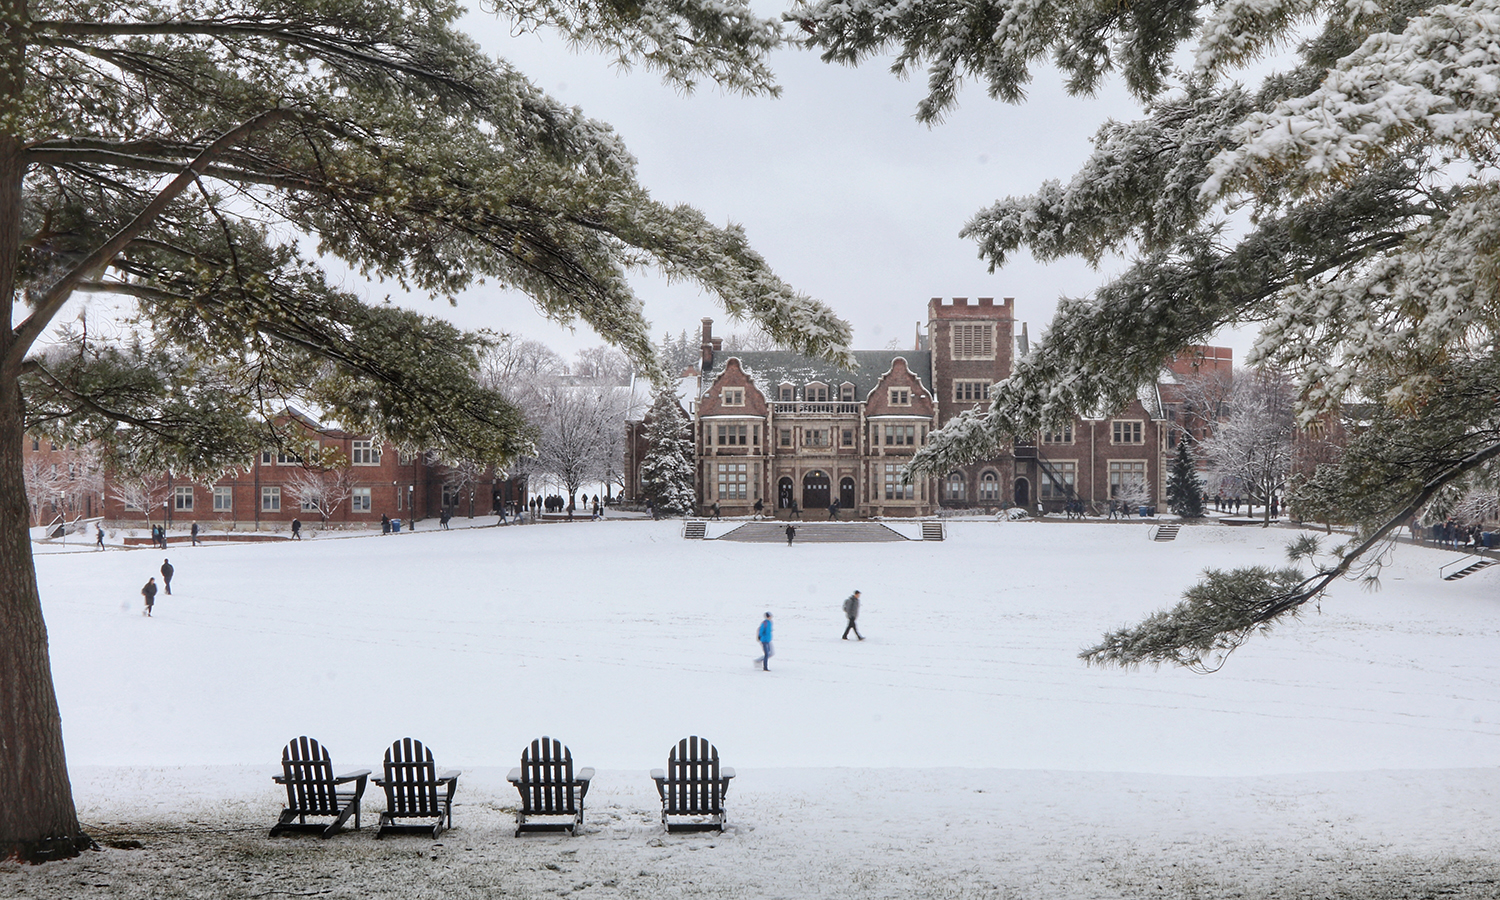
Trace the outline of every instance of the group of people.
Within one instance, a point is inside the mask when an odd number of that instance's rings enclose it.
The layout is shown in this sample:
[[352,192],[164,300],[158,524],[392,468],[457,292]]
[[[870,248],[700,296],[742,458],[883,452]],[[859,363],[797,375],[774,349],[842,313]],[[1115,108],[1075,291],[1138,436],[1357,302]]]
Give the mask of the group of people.
[[[755,660],[761,665],[763,671],[769,672],[769,659],[774,655],[773,638],[773,614],[767,610],[757,630],[756,637],[762,648],[762,655]],[[865,640],[857,627],[857,620],[860,612],[861,592],[856,589],[844,602],[842,608],[847,621],[841,640],[847,640],[851,631],[859,642]]]
[[1409,525],[1413,543],[1426,542],[1450,549],[1470,548],[1477,549],[1485,546],[1484,532],[1481,525],[1460,523],[1451,515],[1442,520],[1425,526],[1414,516]]
[[[158,592],[158,587],[155,576],[151,576],[140,592],[144,601],[143,616],[151,617]],[[175,569],[165,557],[160,569],[165,595],[172,595],[171,584]]]

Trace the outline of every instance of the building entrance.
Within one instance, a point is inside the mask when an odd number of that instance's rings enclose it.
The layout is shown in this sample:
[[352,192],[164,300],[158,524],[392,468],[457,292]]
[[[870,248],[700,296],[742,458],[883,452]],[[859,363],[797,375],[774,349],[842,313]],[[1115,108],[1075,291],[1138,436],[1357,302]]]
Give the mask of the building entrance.
[[841,508],[845,510],[851,510],[855,509],[857,504],[854,480],[849,477],[843,477],[840,482],[840,498],[839,500]]
[[825,509],[830,505],[831,497],[830,482],[828,474],[816,470],[806,474],[803,479],[802,492],[802,507],[808,510]]

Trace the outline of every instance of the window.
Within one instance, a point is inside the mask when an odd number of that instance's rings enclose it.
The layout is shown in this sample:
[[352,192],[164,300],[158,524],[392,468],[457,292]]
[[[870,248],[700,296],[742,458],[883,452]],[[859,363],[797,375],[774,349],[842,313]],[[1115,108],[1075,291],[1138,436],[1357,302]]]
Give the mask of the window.
[[367,513],[371,511],[372,507],[371,487],[356,487],[352,489],[351,500],[351,511],[359,513]]
[[443,507],[455,507],[460,501],[461,497],[461,493],[457,487],[445,484],[442,488],[441,503]]
[[318,508],[318,499],[313,493],[299,493],[299,506],[302,511],[316,511]]
[[781,428],[779,431],[779,446],[789,448],[793,446],[793,438],[792,429],[788,428]]
[[263,486],[261,490],[261,510],[265,512],[279,512],[281,509],[281,486]]
[[729,425],[720,424],[718,428],[718,444],[723,445],[747,445],[749,426],[745,424]]
[[1143,443],[1143,431],[1142,422],[1138,420],[1126,421],[1115,420],[1112,424],[1112,430],[1113,442],[1117,444],[1138,444]]
[[266,450],[267,451],[262,451],[260,461],[262,465],[272,465],[275,461],[276,455],[274,451]]
[[123,505],[125,510],[133,510],[137,511],[141,509],[140,505],[133,499],[127,498],[123,498]]
[[916,442],[916,425],[885,425],[885,444],[899,446],[914,446]]
[[1129,498],[1142,492],[1146,483],[1146,461],[1109,461],[1110,496],[1112,499]]
[[179,511],[192,511],[194,490],[192,486],[175,486],[173,493],[173,509]]
[[726,387],[721,391],[722,403],[726,406],[743,406],[745,402],[745,392],[743,388],[739,387],[730,388]]
[[956,360],[973,359],[995,359],[994,327],[993,323],[952,324],[952,358]]
[[276,465],[300,465],[304,460],[298,455],[290,453],[283,450],[278,450],[276,456]]
[[1076,486],[1077,463],[1073,461],[1051,461],[1043,471],[1039,487],[1039,500],[1065,500],[1072,496]]
[[233,507],[231,486],[213,487],[213,512],[231,512]]
[[1042,431],[1042,441],[1044,444],[1073,443],[1073,428],[1072,424],[1066,424],[1055,428],[1055,430]]
[[954,388],[954,399],[958,402],[975,402],[988,400],[990,396],[990,385],[989,381],[973,380],[955,380],[953,384]]
[[855,442],[855,430],[852,428],[843,428],[841,432],[841,444],[845,447],[853,447]]
[[909,500],[914,499],[914,485],[909,483],[902,484],[901,471],[902,466],[894,464],[887,464],[884,469],[885,500]]
[[827,385],[819,383],[811,383],[806,386],[805,391],[805,397],[808,402],[828,402],[829,398],[829,389]]
[[985,471],[981,476],[979,486],[979,501],[986,503],[997,503],[1000,498],[999,478],[994,471]]
[[379,465],[381,461],[380,449],[370,440],[356,440],[352,442],[351,465]]
[[719,464],[717,468],[717,495],[719,499],[738,500],[747,499],[747,465],[743,463],[737,464]]
[[962,501],[967,499],[966,480],[961,472],[952,472],[945,480],[943,485],[944,493],[944,499],[956,501]]
[[909,406],[911,402],[911,393],[909,388],[889,388],[889,404],[895,406]]
[[40,439],[37,437],[32,437],[32,451],[40,451]]
[[852,402],[854,399],[854,385],[851,383],[844,383],[840,388],[840,399],[844,402]]
[[830,446],[830,433],[828,429],[810,429],[804,429],[803,436],[803,445],[809,447],[826,447]]
[[779,387],[778,395],[780,400],[786,402],[792,402],[795,398],[795,389],[793,385],[786,383],[782,383]]

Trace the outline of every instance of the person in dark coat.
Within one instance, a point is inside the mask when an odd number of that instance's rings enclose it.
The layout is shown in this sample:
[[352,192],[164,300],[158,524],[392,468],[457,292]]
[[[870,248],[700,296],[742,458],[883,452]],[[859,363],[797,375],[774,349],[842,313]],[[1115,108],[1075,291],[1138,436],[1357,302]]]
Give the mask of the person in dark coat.
[[96,525],[96,545],[98,549],[103,550],[105,549],[104,540],[104,533],[102,530],[102,526]]
[[151,577],[141,590],[145,606],[143,612],[144,616],[151,617],[155,599],[158,590],[154,577]]
[[[191,527],[191,546],[197,546],[199,542],[200,527],[195,521]],[[295,529],[296,519],[294,521],[294,531]]]
[[381,526],[382,534],[385,535],[390,534],[391,530],[391,523],[389,515],[383,513],[381,519]]
[[291,523],[291,533],[294,540],[300,540],[300,535],[302,524],[299,518],[294,518]]
[[769,657],[773,655],[772,638],[773,629],[772,622],[772,616],[771,612],[766,612],[757,632],[757,638],[763,647],[763,655],[760,659],[763,671],[769,671],[768,665]]
[[858,630],[856,624],[860,606],[860,591],[856,590],[844,601],[843,608],[847,621],[846,628],[842,636],[843,641],[847,639],[851,629],[858,640],[862,641],[863,637]]
[[756,520],[762,518],[764,513],[764,501],[758,498],[755,502],[753,509]]
[[795,526],[788,524],[785,529],[788,546],[792,546],[796,531]]
[[442,510],[440,514],[440,527],[444,530],[448,530],[451,519],[451,513],[449,509],[445,507]]
[[175,570],[168,560],[165,558],[160,570],[163,580],[166,595],[171,595],[171,581]]

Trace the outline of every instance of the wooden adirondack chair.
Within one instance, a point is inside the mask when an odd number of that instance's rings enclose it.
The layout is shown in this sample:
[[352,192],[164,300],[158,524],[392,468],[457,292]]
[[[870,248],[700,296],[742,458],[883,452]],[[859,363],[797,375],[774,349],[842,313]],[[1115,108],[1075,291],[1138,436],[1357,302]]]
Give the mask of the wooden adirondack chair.
[[[460,770],[448,770],[438,776],[431,751],[419,741],[407,737],[393,743],[385,754],[383,775],[372,779],[385,791],[387,808],[380,816],[377,839],[388,833],[430,833],[435,838],[452,825],[451,806]],[[436,824],[398,824],[397,819],[436,819]]]
[[[274,777],[274,782],[286,786],[287,806],[270,832],[271,837],[291,831],[320,833],[325,838],[337,833],[352,814],[355,830],[360,829],[360,805],[370,771],[366,769],[335,776],[327,750],[307,736],[300,736],[287,744],[282,753],[283,774]],[[308,817],[334,817],[332,824],[326,825],[306,822]],[[354,784],[352,790],[339,791],[338,786],[350,783]]]
[[[520,767],[512,769],[507,777],[520,793],[521,801],[517,811],[517,836],[526,831],[566,831],[573,835],[583,820],[584,799],[594,773],[591,767],[579,769],[575,774],[570,751],[559,741],[545,736],[532,742],[522,754]],[[531,823],[526,820],[538,816],[553,817],[568,817],[566,822]]]
[[[662,801],[662,822],[667,831],[723,830],[725,822],[724,797],[736,771],[731,767],[720,767],[717,749],[706,740],[695,735],[683,739],[670,750],[667,770],[655,769],[651,773]],[[694,821],[672,822],[669,817],[688,817]]]

